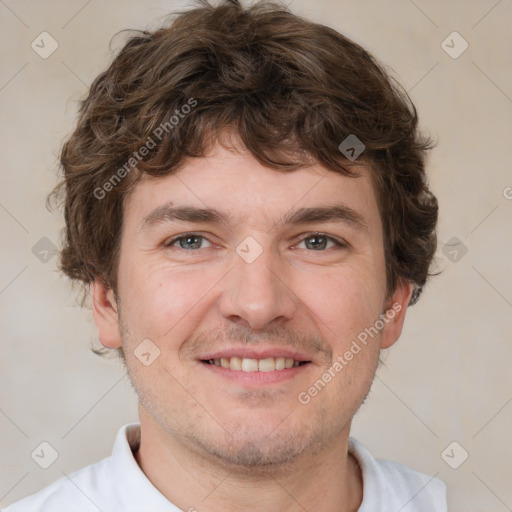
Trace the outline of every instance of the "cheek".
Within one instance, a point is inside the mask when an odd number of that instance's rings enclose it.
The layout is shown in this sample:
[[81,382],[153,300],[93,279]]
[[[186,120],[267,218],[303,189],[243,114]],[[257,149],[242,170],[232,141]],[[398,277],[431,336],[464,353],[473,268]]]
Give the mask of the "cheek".
[[122,307],[124,324],[130,328],[130,332],[135,334],[138,339],[149,338],[158,344],[162,342],[169,344],[174,339],[178,340],[187,333],[182,331],[192,324],[196,325],[194,316],[201,308],[200,302],[205,293],[213,287],[218,278],[192,269],[171,269],[164,263],[145,264],[137,266],[135,262],[131,262],[131,266],[125,265],[119,272],[119,293],[123,298]]
[[346,344],[350,345],[351,340],[356,338],[359,333],[374,323],[381,312],[382,290],[378,286],[373,271],[365,273],[360,269],[345,267],[342,271],[324,270],[316,275],[312,275],[305,279],[303,274],[297,278],[297,294],[313,313],[312,317],[335,352],[344,351]]

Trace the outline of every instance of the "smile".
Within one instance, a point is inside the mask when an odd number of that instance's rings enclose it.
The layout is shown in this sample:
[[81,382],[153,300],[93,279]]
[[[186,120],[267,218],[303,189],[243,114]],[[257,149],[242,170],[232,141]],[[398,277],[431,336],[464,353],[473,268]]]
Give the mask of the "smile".
[[233,357],[225,357],[218,359],[211,359],[201,361],[204,363],[236,371],[249,372],[271,372],[277,370],[279,371],[294,368],[308,363],[310,361],[298,361],[292,358],[278,357],[269,357],[260,359]]

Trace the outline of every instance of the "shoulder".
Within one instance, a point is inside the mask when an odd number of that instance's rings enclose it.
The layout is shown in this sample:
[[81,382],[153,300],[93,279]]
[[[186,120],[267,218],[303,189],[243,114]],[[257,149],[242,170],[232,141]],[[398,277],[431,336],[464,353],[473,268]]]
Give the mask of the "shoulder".
[[118,432],[111,455],[94,464],[88,466],[58,480],[47,487],[5,508],[2,512],[81,512],[139,512],[143,510],[178,512],[177,508],[153,486],[136,462],[133,454],[140,442],[140,424],[129,424],[122,427]]
[[106,458],[100,461],[61,478],[39,491],[16,502],[5,508],[1,512],[69,512],[71,502],[75,512],[98,512],[102,505],[97,502],[102,493],[101,487],[107,478],[110,458]]
[[64,476],[41,490],[8,506],[1,512],[67,512],[71,509],[75,512],[98,512],[98,510],[120,510],[127,509],[122,501],[127,489],[131,489],[134,481],[140,480],[140,473],[132,454],[132,445],[136,446],[139,441],[139,424],[129,424],[121,427],[117,434],[111,455],[95,463],[85,467],[68,475],[63,472]]
[[447,508],[446,495],[446,485],[438,478],[424,474],[402,464],[384,459],[375,459],[363,445],[354,439],[350,438],[349,449],[359,462],[363,477],[363,502],[359,512],[364,512],[376,510],[388,510],[396,507],[404,512],[446,512]]

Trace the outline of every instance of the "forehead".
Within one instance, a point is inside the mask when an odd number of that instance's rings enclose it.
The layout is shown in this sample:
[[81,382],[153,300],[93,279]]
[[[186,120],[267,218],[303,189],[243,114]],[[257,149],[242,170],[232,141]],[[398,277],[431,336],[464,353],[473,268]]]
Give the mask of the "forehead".
[[165,177],[143,179],[134,187],[125,204],[125,218],[145,225],[154,217],[163,216],[162,212],[171,205],[179,207],[185,205],[204,210],[215,210],[216,218],[203,214],[205,221],[215,220],[232,224],[254,225],[271,224],[297,218],[298,210],[328,205],[344,207],[349,216],[351,212],[364,224],[370,226],[380,221],[369,169],[364,164],[356,167],[357,176],[351,177],[342,175],[317,164],[291,171],[277,171],[261,165],[249,152],[230,151],[217,144],[206,157],[190,159],[177,171]]

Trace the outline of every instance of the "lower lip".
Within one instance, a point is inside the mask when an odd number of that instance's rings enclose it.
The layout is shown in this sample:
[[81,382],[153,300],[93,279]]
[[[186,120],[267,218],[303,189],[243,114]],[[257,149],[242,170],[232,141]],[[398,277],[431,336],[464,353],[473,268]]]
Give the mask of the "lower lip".
[[271,384],[283,382],[291,379],[302,373],[310,367],[312,363],[309,363],[292,368],[267,372],[255,371],[257,372],[247,372],[240,370],[233,370],[219,366],[213,365],[206,363],[200,363],[208,370],[212,372],[216,375],[222,376],[238,383],[248,385],[257,385]]

